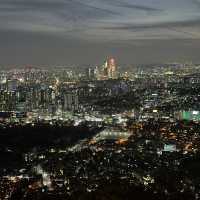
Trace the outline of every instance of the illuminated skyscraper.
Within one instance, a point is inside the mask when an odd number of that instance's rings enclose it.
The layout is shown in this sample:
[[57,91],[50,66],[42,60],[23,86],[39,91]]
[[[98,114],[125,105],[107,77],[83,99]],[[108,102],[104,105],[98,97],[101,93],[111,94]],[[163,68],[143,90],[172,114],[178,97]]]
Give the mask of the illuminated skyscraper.
[[114,58],[110,58],[106,60],[102,66],[100,72],[100,76],[99,76],[101,80],[104,79],[102,80],[111,79],[116,79],[117,77],[117,72],[116,68],[117,69],[115,60]]
[[98,81],[100,74],[99,69],[97,65],[94,70],[94,75],[95,79],[97,79]]
[[116,79],[116,66],[115,59],[114,58],[110,58],[109,60],[108,58],[108,68],[107,66],[108,78],[114,79],[115,77]]

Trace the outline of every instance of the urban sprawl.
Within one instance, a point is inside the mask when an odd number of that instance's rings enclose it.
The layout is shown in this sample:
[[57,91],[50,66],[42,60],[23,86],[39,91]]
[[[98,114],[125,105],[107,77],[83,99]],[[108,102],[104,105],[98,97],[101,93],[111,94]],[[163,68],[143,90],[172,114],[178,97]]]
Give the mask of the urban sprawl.
[[114,58],[108,58],[101,66],[75,68],[62,66],[51,68],[33,67],[29,66],[9,69],[1,69],[0,76],[0,191],[0,199],[21,199],[25,200],[38,199],[61,199],[80,200],[85,199],[110,200],[133,199],[131,198],[168,200],[183,199],[189,200],[200,199],[200,178],[199,174],[200,160],[200,65],[190,63],[184,64],[174,63],[170,64],[143,66],[120,66]]

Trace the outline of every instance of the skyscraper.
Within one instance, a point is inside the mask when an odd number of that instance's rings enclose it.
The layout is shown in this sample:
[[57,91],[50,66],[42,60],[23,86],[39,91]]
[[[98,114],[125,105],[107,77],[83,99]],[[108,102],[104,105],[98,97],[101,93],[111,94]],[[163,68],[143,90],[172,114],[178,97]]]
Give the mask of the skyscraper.
[[75,90],[69,90],[71,91],[67,91],[64,95],[64,110],[69,111],[73,111],[71,112],[78,111],[79,107],[79,105],[78,92]]
[[107,62],[108,62],[107,72],[108,70],[108,78],[114,79],[115,77],[116,79],[116,63],[114,58],[110,58],[110,60],[109,58]]
[[117,78],[117,76],[116,63],[114,58],[110,58],[106,60],[102,67],[101,72],[101,79],[113,79]]

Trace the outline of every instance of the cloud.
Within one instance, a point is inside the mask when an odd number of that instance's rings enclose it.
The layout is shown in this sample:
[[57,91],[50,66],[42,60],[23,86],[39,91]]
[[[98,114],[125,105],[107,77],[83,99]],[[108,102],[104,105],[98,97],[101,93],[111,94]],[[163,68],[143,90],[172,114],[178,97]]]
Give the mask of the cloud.
[[[169,0],[167,1],[157,0],[94,0],[30,0],[0,0],[0,30],[12,30],[34,32],[43,32],[47,34],[57,34],[57,36],[66,37],[72,36],[87,39],[101,40],[105,37],[112,39],[124,40],[125,39],[138,39],[137,34],[133,34],[133,32],[141,33],[142,38],[151,38],[158,35],[158,28],[159,30],[159,38],[175,38],[179,36],[184,38],[188,36],[190,38],[193,36],[198,37],[198,34],[185,33],[189,31],[183,30],[186,27],[190,26],[192,31],[192,25],[199,26],[200,14],[199,9],[196,5],[200,2],[196,0],[191,1],[183,0]],[[154,29],[156,33],[152,33]]]
[[[182,39],[191,41],[200,39],[200,0],[0,0],[0,27],[1,41],[6,41],[6,45],[12,50],[12,45],[17,44],[19,49],[26,49],[28,41],[31,45],[43,38],[50,38],[59,41],[58,45],[63,46],[60,44],[70,41],[70,46],[65,45],[64,49],[75,47],[77,49],[87,49],[87,43],[92,50],[92,46],[101,46],[109,44],[115,46],[114,44],[126,44],[127,48],[136,41],[140,44],[144,45],[143,39],[146,44],[148,40],[152,41],[156,40],[160,41]],[[44,46],[38,47],[46,51],[48,42],[40,43]],[[25,35],[26,41],[20,35]],[[85,44],[81,46],[81,41]],[[132,48],[136,48],[133,44]],[[23,48],[19,46],[26,46]]]

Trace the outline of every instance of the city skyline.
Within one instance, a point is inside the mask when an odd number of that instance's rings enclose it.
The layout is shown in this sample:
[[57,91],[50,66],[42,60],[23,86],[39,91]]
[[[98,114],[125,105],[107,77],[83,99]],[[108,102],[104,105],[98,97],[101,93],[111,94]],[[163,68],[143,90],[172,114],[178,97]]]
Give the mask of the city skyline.
[[200,194],[200,62],[200,0],[0,0],[0,142],[0,200],[128,200],[137,199],[160,200],[200,200]]
[[120,58],[120,63],[131,64],[160,63],[173,62],[185,62],[187,61],[200,62],[198,55],[200,48],[200,40],[199,27],[200,17],[199,10],[200,2],[196,0],[190,1],[183,0],[169,1],[154,0],[150,1],[145,0],[139,1],[138,0],[132,1],[128,0],[124,1],[103,1],[97,0],[93,1],[85,0],[84,2],[78,1],[61,0],[57,1],[49,0],[26,1],[22,0],[0,0],[1,17],[0,24],[0,40],[1,44],[0,51],[0,64],[4,65],[23,64],[53,65],[58,64],[99,64],[103,58],[109,55]]
[[0,188],[0,199],[15,200],[47,200],[51,199],[68,200],[87,199],[112,200],[123,199],[132,200],[133,196],[137,199],[160,200],[172,200],[177,199],[198,200],[200,196],[199,180],[200,142],[200,65],[192,63],[185,64],[175,63],[164,65],[150,65],[146,67],[134,65],[127,69],[118,65],[118,58],[106,57],[101,65],[82,68],[68,67],[63,66],[47,68],[31,66],[8,69],[0,69]]

